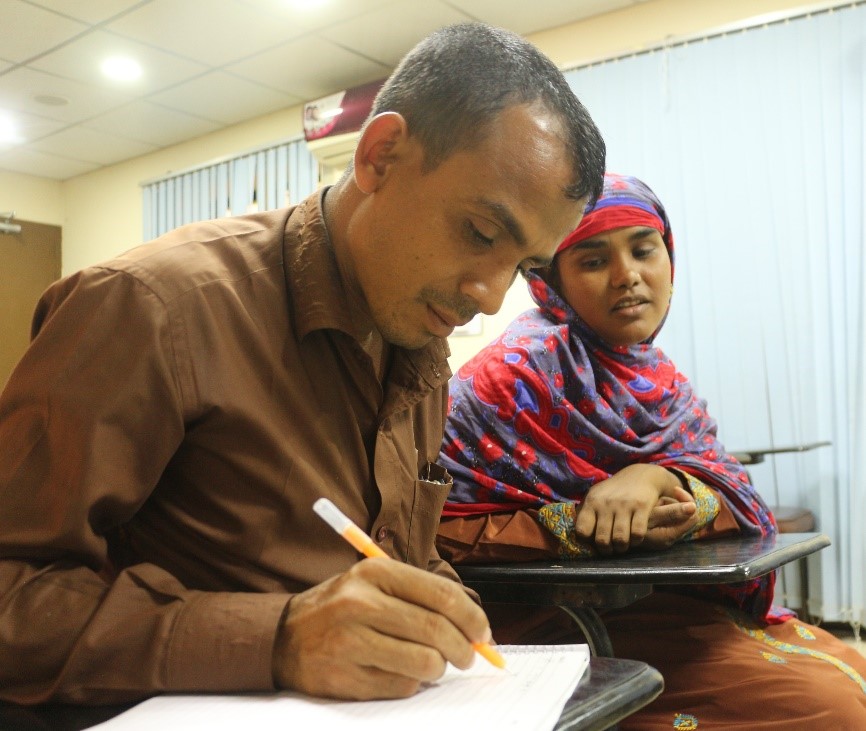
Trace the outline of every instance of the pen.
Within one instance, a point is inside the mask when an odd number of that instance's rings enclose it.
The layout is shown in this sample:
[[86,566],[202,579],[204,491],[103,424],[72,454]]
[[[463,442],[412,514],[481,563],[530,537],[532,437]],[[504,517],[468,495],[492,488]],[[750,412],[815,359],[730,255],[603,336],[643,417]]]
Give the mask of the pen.
[[[338,509],[333,502],[326,498],[319,498],[313,505],[314,511],[339,534],[359,552],[370,558],[380,557],[385,558],[391,558],[373,542],[371,538]],[[489,643],[473,642],[472,646],[478,653],[494,666],[500,668],[505,668],[505,660]]]

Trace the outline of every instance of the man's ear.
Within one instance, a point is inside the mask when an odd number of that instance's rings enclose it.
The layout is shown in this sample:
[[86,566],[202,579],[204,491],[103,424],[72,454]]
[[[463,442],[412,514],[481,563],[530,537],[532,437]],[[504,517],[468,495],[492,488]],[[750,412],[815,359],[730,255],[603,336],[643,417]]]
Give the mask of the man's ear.
[[368,122],[363,131],[354,154],[354,175],[356,184],[361,191],[368,194],[376,191],[385,179],[392,165],[402,153],[404,144],[408,138],[408,129],[405,118],[398,113],[389,111],[378,114]]

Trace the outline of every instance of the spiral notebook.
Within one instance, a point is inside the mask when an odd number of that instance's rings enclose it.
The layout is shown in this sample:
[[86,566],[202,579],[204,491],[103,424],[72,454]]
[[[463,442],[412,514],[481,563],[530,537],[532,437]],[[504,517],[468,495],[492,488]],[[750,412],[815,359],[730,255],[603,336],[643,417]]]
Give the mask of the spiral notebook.
[[479,657],[469,670],[461,671],[449,666],[441,679],[425,686],[415,695],[406,699],[382,701],[350,702],[317,699],[294,692],[232,695],[163,695],[148,700],[94,728],[103,731],[171,731],[221,731],[231,729],[263,731],[295,729],[316,729],[347,728],[381,731],[479,731],[484,729],[532,731],[551,731],[589,664],[590,653],[586,644],[552,646],[502,645],[496,647],[506,660],[507,668],[499,671]]

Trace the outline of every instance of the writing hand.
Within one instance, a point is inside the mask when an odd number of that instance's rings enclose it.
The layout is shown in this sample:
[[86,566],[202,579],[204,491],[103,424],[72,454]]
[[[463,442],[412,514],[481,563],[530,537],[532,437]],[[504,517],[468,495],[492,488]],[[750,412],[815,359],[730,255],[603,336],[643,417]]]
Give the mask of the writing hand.
[[375,558],[363,560],[346,572],[293,597],[275,645],[273,670],[277,687],[297,689],[312,695],[357,700],[406,697],[415,693],[422,682],[440,678],[448,661],[460,669],[470,668],[476,657],[471,641],[490,642],[489,625],[483,612],[455,582],[396,561]]

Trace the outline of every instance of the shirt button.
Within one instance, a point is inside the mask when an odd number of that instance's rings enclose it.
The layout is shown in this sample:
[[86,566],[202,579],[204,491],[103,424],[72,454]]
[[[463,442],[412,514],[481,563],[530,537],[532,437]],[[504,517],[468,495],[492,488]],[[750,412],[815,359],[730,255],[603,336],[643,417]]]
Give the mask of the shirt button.
[[388,529],[383,526],[378,529],[376,534],[376,538],[378,542],[383,542],[386,538],[388,534]]

